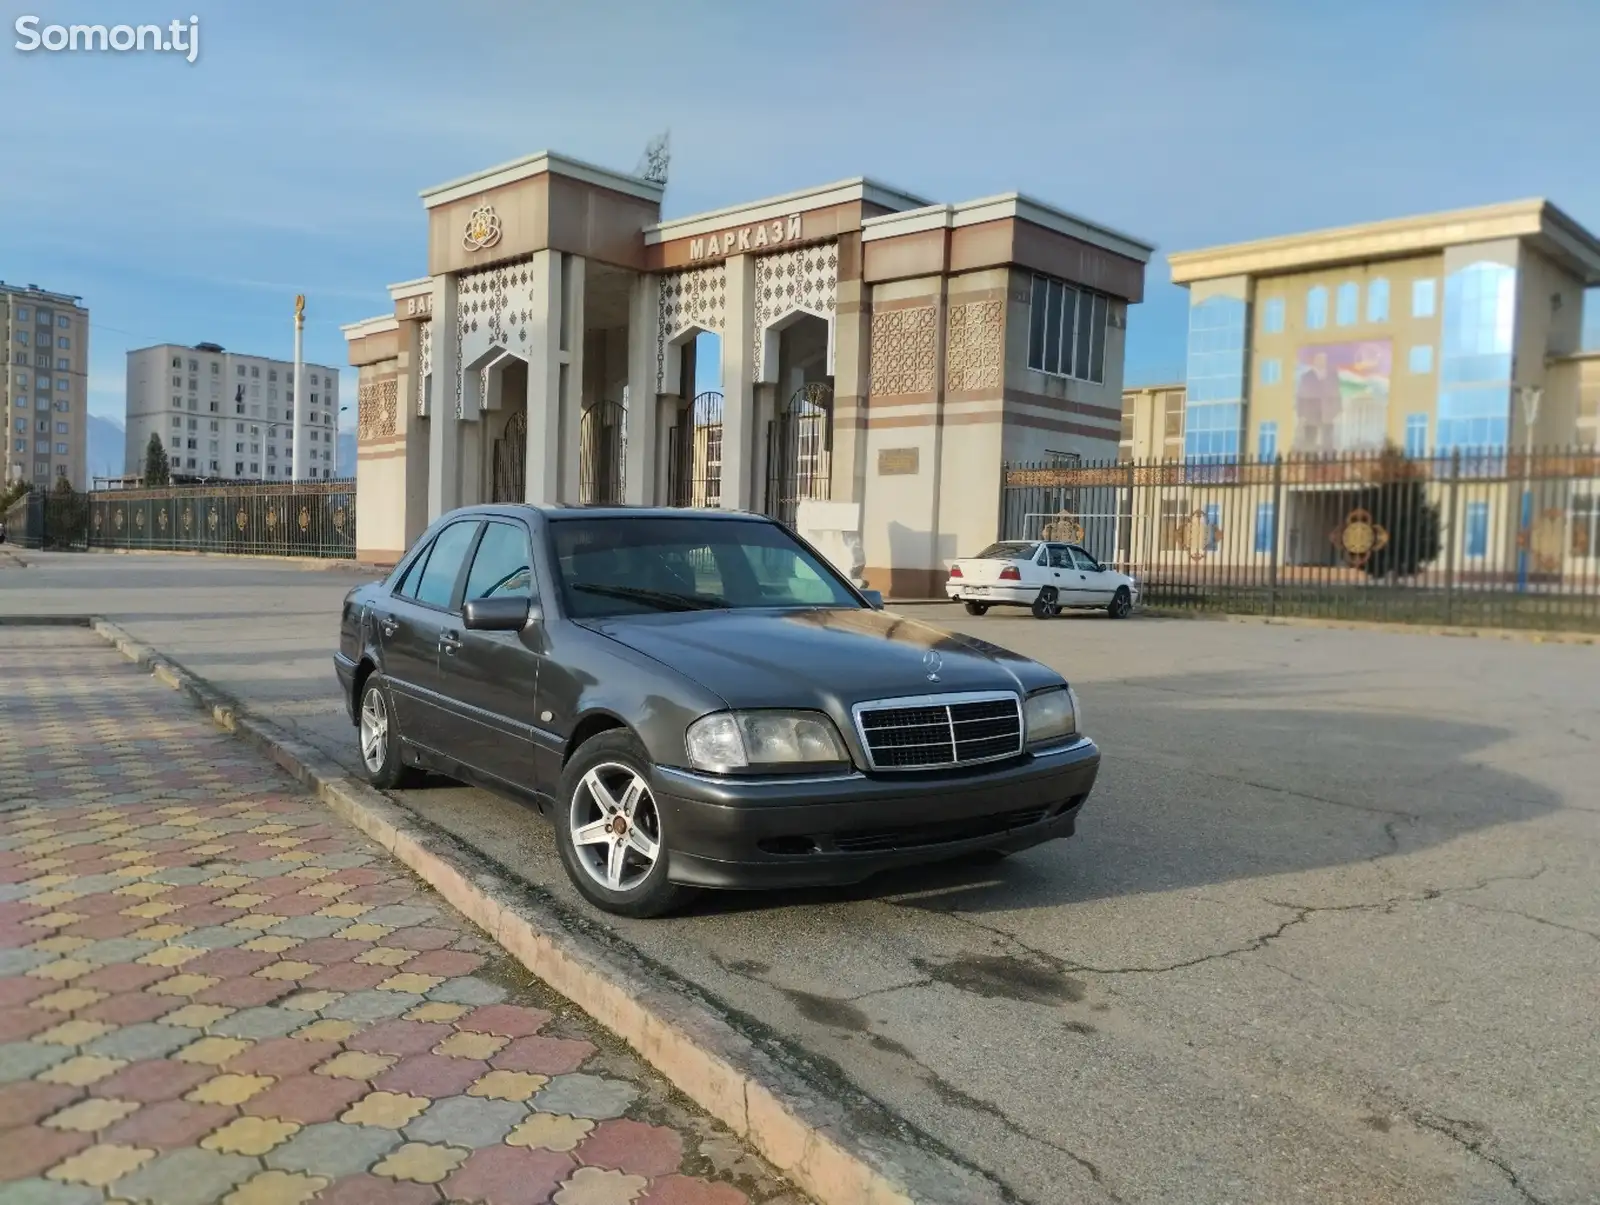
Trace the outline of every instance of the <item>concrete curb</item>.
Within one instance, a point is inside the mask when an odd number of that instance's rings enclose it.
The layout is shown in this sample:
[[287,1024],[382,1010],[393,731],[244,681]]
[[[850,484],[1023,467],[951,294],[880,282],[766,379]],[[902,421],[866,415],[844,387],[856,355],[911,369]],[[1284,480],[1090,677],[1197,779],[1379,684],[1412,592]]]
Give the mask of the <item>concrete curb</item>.
[[573,928],[536,895],[506,878],[485,857],[407,812],[318,751],[267,721],[246,714],[235,702],[104,619],[89,622],[102,638],[169,687],[190,697],[219,727],[242,737],[305,785],[333,810],[398,858],[539,978],[621,1038],[678,1088],[824,1205],[1000,1205],[1014,1198],[992,1179],[917,1141],[907,1125],[849,1087],[826,1085],[739,1030],[706,1001],[664,985],[643,961]]
[[46,616],[7,614],[0,614],[0,626],[14,627],[19,626],[92,627],[94,622],[93,617],[85,615],[68,615]]
[[133,549],[91,547],[77,551],[93,555],[114,556],[175,556],[209,558],[287,565],[305,571],[338,571],[371,574],[381,577],[387,574],[392,567],[342,558],[216,552],[188,549]]
[[1588,645],[1600,644],[1600,633],[1565,630],[1549,630],[1432,625],[1300,617],[1218,614],[1171,609],[1151,610],[1147,613],[1159,618],[1194,619],[1264,625],[1485,639],[1495,639],[1522,643]]

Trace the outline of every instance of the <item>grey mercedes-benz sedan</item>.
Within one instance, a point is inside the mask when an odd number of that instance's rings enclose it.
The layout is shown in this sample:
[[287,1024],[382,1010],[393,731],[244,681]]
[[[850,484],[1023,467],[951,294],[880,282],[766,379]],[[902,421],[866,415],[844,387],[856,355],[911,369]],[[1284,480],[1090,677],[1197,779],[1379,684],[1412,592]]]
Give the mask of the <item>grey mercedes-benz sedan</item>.
[[769,518],[730,512],[506,506],[465,507],[438,519],[384,581],[356,588],[345,599],[336,664],[369,779],[381,789],[399,788],[424,768],[532,800],[552,820],[563,863],[581,894],[603,909],[636,917],[664,914],[695,888],[752,888],[856,882],[884,869],[978,853],[1005,853],[1069,834],[1099,771],[1100,751],[1081,731],[1077,696],[1058,672],[993,645],[885,612],[877,595],[859,591],[812,548]]

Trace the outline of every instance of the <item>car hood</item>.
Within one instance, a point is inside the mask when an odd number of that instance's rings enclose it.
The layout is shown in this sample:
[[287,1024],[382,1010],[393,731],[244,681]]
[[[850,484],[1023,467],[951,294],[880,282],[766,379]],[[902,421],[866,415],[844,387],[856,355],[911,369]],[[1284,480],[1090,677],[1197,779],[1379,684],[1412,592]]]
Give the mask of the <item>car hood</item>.
[[809,609],[786,611],[691,612],[584,621],[586,627],[658,661],[722,697],[732,707],[818,707],[832,711],[863,700],[971,690],[1028,690],[1061,682],[1060,676],[1027,658],[976,638],[950,633],[915,620],[876,610]]

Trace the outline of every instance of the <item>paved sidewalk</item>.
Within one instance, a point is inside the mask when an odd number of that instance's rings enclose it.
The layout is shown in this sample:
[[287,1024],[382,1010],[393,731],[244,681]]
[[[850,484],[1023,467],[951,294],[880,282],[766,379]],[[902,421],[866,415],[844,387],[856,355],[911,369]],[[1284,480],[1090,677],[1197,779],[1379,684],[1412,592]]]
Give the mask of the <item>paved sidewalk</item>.
[[665,1082],[495,948],[391,858],[332,815],[242,742],[226,736],[83,630],[0,628],[0,1147],[0,1205],[76,1205],[107,1201],[168,1205],[467,1201],[503,1205],[801,1205],[802,1199],[715,1122],[684,1106]]

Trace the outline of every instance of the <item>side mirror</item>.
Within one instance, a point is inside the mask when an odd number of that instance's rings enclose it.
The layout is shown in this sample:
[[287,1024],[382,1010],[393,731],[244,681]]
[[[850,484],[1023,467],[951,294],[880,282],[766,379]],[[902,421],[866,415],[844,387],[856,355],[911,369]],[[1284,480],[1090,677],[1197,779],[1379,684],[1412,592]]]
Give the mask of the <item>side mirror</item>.
[[875,610],[883,610],[884,606],[884,601],[881,592],[874,590],[867,589],[860,591],[871,608]]
[[477,599],[466,602],[463,614],[463,628],[474,631],[520,631],[538,616],[538,611],[527,598],[515,597]]

